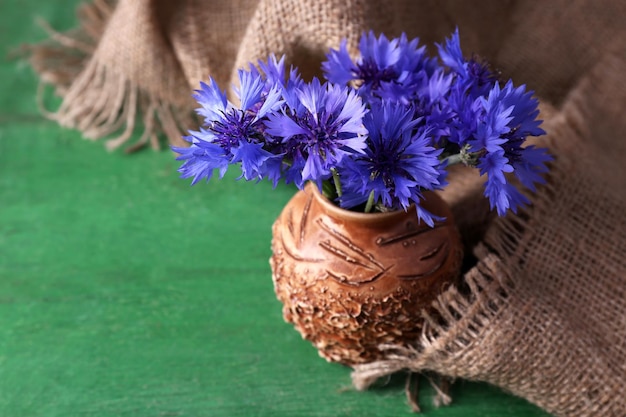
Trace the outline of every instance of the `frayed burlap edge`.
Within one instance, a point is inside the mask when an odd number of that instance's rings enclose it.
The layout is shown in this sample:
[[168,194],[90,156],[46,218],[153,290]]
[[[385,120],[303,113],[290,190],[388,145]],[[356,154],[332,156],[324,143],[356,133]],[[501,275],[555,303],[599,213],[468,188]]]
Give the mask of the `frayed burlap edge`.
[[113,70],[92,59],[64,95],[62,105],[54,112],[42,111],[50,118],[56,121],[62,126],[80,130],[86,138],[94,140],[109,136],[123,129],[119,136],[107,140],[106,145],[107,150],[113,150],[127,143],[132,136],[139,118],[143,123],[143,132],[137,141],[125,149],[128,153],[145,146],[148,142],[153,149],[160,149],[159,133],[163,131],[174,145],[182,145],[181,137],[185,127],[190,124],[191,115],[144,91],[133,82],[120,76]]
[[[51,39],[40,44],[25,46],[31,65],[41,78],[36,101],[43,115],[65,127],[80,130],[85,138],[94,140],[108,137],[105,146],[110,152],[129,142],[140,122],[143,130],[141,136],[132,144],[125,148],[125,152],[132,152],[149,144],[154,149],[161,149],[159,134],[164,133],[172,145],[185,145],[181,135],[190,126],[198,124],[189,108],[183,108],[144,90],[133,81],[124,77],[108,64],[97,59],[97,45],[114,10],[114,0],[95,0],[78,7],[79,28],[63,33],[55,31],[45,22],[39,21]],[[56,94],[62,97],[61,105],[54,112],[45,108],[44,98],[47,85],[53,85]]]

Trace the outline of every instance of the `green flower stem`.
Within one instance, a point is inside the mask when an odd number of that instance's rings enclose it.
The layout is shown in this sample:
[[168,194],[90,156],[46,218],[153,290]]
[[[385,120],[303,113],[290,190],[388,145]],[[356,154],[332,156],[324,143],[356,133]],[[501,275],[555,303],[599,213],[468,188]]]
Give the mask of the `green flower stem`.
[[341,183],[340,180],[339,175],[336,169],[331,167],[331,171],[336,191],[338,197],[341,197],[342,195]]
[[[326,180],[322,182],[322,194],[327,198],[332,201],[336,198],[335,191],[335,187],[327,180]],[[314,184],[316,183],[313,181],[308,181],[310,182]]]
[[372,190],[369,195],[366,204],[364,211],[366,213],[372,212],[371,211],[374,204],[374,199],[375,195],[374,194],[374,190]]
[[457,165],[455,164],[463,163],[463,157],[461,153],[457,154],[454,154],[444,158],[442,162],[447,162],[447,166]]
[[447,162],[447,166],[450,166],[461,163],[462,164],[469,167],[476,167],[478,164],[480,158],[484,155],[486,151],[482,150],[475,152],[470,152],[471,147],[470,145],[466,145],[461,148],[459,153],[457,154],[450,155],[442,160],[442,162]]

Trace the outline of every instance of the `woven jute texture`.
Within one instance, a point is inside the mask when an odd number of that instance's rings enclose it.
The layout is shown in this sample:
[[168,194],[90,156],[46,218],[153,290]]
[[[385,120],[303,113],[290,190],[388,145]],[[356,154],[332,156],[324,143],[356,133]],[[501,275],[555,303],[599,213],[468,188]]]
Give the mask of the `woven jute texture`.
[[194,126],[192,90],[211,75],[225,88],[237,69],[273,53],[287,56],[288,62],[298,65],[306,77],[318,74],[325,52],[346,37],[353,53],[362,31],[371,29],[394,37],[405,31],[410,37],[419,36],[424,44],[443,41],[458,25],[464,52],[486,58],[506,77],[525,84],[539,96],[547,137],[539,139],[556,157],[546,184],[530,197],[534,204],[517,214],[495,220],[482,196],[481,178],[460,168],[451,174],[451,187],[442,195],[452,206],[468,252],[475,254],[477,264],[465,274],[464,284],[441,295],[428,319],[423,337],[410,346],[388,346],[386,359],[355,368],[352,379],[358,388],[365,388],[378,378],[400,370],[433,371],[447,376],[487,381],[523,397],[557,416],[626,416],[626,123],[623,116],[626,106],[626,3],[618,0],[555,0],[548,2],[512,0],[459,1],[291,0],[166,1],[162,0],[96,0],[79,8],[80,26],[67,34],[50,31],[50,41],[30,47],[31,61],[44,83],[52,84],[63,99],[59,108],[47,114],[63,125],[81,130],[87,138],[105,137],[109,148],[123,146],[131,150],[146,144],[159,147],[158,135],[164,133],[171,143],[181,143],[181,133]]

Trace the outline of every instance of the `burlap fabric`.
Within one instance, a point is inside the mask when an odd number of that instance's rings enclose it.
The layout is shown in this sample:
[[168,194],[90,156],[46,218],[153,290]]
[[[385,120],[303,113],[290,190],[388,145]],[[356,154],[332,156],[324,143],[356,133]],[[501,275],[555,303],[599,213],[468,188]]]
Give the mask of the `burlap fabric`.
[[122,0],[117,3],[96,0],[80,9],[81,27],[64,35],[51,31],[52,41],[31,47],[31,61],[45,83],[52,83],[63,97],[62,106],[48,116],[93,138],[117,136],[106,143],[111,149],[124,144],[129,150],[148,143],[159,146],[157,135],[163,131],[172,143],[181,143],[180,133],[193,126],[191,90],[210,75],[225,86],[238,68],[272,53],[284,54],[308,76],[316,74],[325,52],[346,36],[353,51],[362,31],[372,29],[392,37],[404,31],[428,44],[442,40],[458,25],[464,51],[484,56],[507,77],[528,85],[540,98],[548,137],[541,139],[557,157],[545,187],[532,197],[533,206],[516,215],[494,220],[481,196],[480,177],[460,170],[453,172],[451,188],[443,194],[455,211],[467,248],[476,255],[476,265],[465,274],[464,286],[451,289],[440,297],[422,338],[412,346],[390,347],[386,360],[356,368],[353,376],[356,387],[364,388],[377,378],[405,368],[414,371],[432,370],[447,376],[487,381],[528,399],[557,416],[626,416],[626,122],[622,119],[626,104],[626,3],[617,0],[483,1],[479,4],[461,1],[293,0],[197,1]]

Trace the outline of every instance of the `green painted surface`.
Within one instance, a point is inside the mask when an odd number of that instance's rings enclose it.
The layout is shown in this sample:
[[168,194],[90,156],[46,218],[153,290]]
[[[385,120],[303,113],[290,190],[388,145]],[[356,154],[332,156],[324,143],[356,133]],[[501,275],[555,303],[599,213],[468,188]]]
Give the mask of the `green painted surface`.
[[[272,190],[269,184],[238,183],[230,173],[224,181],[193,187],[176,177],[177,163],[169,152],[107,153],[102,144],[82,140],[78,133],[62,129],[38,115],[35,103],[36,78],[24,62],[6,59],[8,51],[24,42],[42,40],[45,33],[34,24],[34,16],[42,16],[58,28],[70,28],[74,22],[73,2],[4,0],[0,5],[0,233],[0,417],[137,416],[409,416],[401,380],[392,380],[387,386],[363,393],[349,389],[349,369],[320,360],[315,350],[282,320],[280,305],[274,298],[268,262],[271,224],[293,192],[288,186]],[[433,390],[423,380],[421,398],[427,416],[546,416],[534,406],[488,385],[459,381],[453,387],[454,404],[438,410],[431,405]]]

